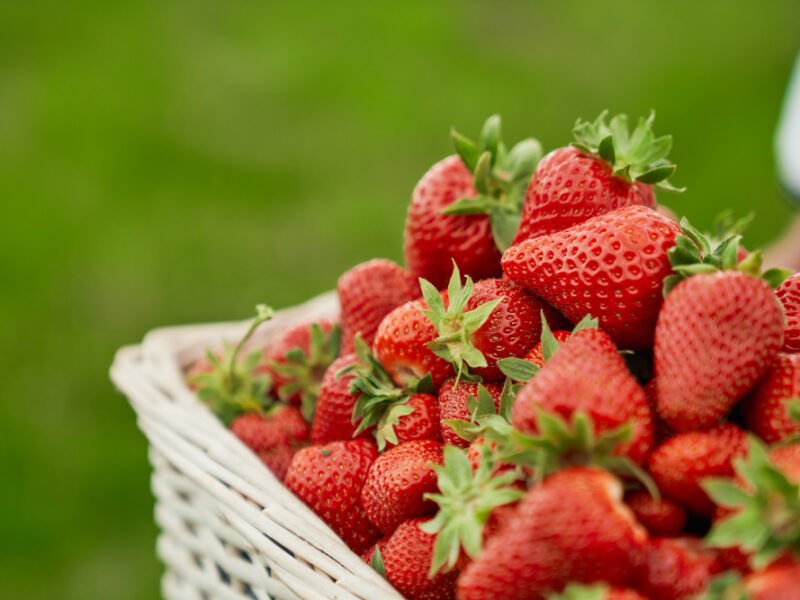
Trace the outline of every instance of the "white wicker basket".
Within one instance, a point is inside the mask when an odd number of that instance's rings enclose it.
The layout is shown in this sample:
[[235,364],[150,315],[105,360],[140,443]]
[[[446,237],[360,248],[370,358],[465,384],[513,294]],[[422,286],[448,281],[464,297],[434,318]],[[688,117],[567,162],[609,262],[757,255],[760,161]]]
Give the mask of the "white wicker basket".
[[[128,398],[138,417],[138,425],[149,440],[156,522],[161,530],[156,549],[167,568],[161,584],[164,596],[170,599],[215,599],[234,600],[274,598],[280,600],[402,600],[401,596],[380,576],[356,555],[301,501],[283,486],[250,450],[231,434],[184,384],[183,373],[187,365],[201,356],[206,347],[219,347],[223,338],[234,341],[244,333],[248,322],[164,328],[149,333],[141,345],[120,348],[111,367],[111,379]],[[337,316],[338,306],[334,294],[326,294],[299,306],[278,312],[273,320],[261,326],[250,341],[253,346],[263,346],[285,325],[302,320]]]

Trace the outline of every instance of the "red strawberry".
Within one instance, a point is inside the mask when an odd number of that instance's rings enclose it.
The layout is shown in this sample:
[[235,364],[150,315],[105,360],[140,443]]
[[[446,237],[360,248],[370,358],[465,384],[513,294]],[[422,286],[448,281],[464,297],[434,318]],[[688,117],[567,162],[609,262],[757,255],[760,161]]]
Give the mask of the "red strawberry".
[[658,538],[650,540],[644,565],[640,573],[637,588],[651,600],[676,600],[693,597],[706,589],[714,575],[722,572],[724,568],[715,551],[704,546],[701,539],[689,536],[672,538]]
[[504,376],[497,362],[503,359],[522,357],[537,343],[542,333],[542,315],[552,323],[566,325],[562,317],[541,301],[513,283],[498,279],[488,279],[474,283],[469,276],[462,287],[459,270],[456,265],[448,287],[448,304],[446,308],[441,295],[432,285],[425,281],[421,282],[424,296],[429,308],[425,313],[436,327],[440,335],[431,347],[436,354],[452,362],[459,376],[468,365],[479,376],[488,381],[502,381]]
[[791,418],[789,409],[791,402],[800,399],[800,354],[779,354],[775,363],[765,376],[753,390],[745,403],[748,427],[768,443],[776,443],[800,434],[800,422]]
[[726,423],[705,431],[686,432],[674,436],[655,449],[648,462],[648,470],[663,494],[669,498],[680,502],[700,515],[710,516],[715,506],[700,485],[705,478],[711,476],[730,476],[734,474],[733,459],[744,456],[747,450],[745,432],[734,425]]
[[368,520],[360,502],[362,489],[370,466],[378,455],[376,445],[370,440],[351,440],[307,447],[297,452],[291,461],[284,484],[314,510],[355,553],[362,553],[379,539],[380,533]]
[[784,281],[776,290],[776,294],[783,307],[785,313],[786,321],[784,332],[784,340],[783,351],[790,353],[800,353],[800,273],[796,273]]
[[531,488],[518,505],[515,520],[488,540],[482,552],[462,573],[458,581],[457,596],[458,600],[480,600],[500,598],[504,600],[540,600],[552,591],[561,590],[569,581],[584,582],[605,581],[613,585],[623,586],[629,583],[642,559],[647,535],[622,501],[622,485],[607,472],[595,468],[573,467],[548,476],[542,483]]
[[605,124],[605,111],[593,124],[579,120],[573,131],[578,142],[573,146],[560,148],[550,153],[540,161],[526,195],[520,226],[513,243],[563,230],[599,215],[631,205],[642,205],[652,209],[656,207],[652,184],[667,189],[672,189],[665,179],[675,171],[674,165],[665,164],[664,159],[671,148],[671,137],[654,138],[651,128],[653,115],[647,120],[641,120],[632,135],[628,131],[627,117],[623,115],[614,116],[609,125]]
[[[357,362],[357,356],[353,354],[346,354],[335,360],[327,369],[321,383],[311,430],[311,441],[315,444],[322,444],[339,440],[348,440],[354,437],[358,424],[353,422],[353,411],[359,395],[351,392],[351,385],[356,376],[349,374],[343,374],[337,378],[339,371]],[[369,432],[363,432],[361,437],[370,436]]]
[[769,369],[781,347],[783,324],[781,310],[770,287],[765,281],[737,271],[727,270],[719,272],[692,276],[678,284],[669,294],[659,315],[655,336],[654,361],[657,384],[657,408],[659,416],[677,431],[707,428],[720,421],[732,407]]
[[391,534],[400,523],[407,519],[433,514],[436,510],[436,505],[431,501],[423,499],[424,494],[437,491],[437,477],[432,465],[443,463],[443,447],[441,443],[430,440],[416,440],[403,443],[387,451],[376,460],[370,469],[361,494],[362,504],[371,522],[386,534]]
[[264,351],[264,362],[258,367],[258,372],[267,373],[273,378],[272,392],[284,401],[301,406],[304,415],[309,421],[313,414],[320,383],[327,368],[339,354],[340,346],[340,331],[338,325],[326,320],[316,322],[291,325],[281,332]]
[[[417,393],[410,396],[405,404],[412,409],[411,413],[399,417],[398,423],[393,427],[399,444],[414,440],[427,440],[442,441],[442,434],[440,426],[440,407],[437,397],[431,394]],[[389,442],[388,447],[393,446]]]
[[379,326],[373,344],[373,350],[378,360],[398,385],[403,386],[430,374],[435,387],[441,386],[442,381],[453,374],[453,369],[450,363],[433,352],[428,345],[439,335],[434,326],[422,311],[427,307],[424,301],[418,299],[399,306],[386,316]]
[[797,584],[800,580],[800,562],[787,561],[772,565],[764,570],[752,573],[745,578],[744,585],[749,600],[798,600],[800,596],[800,589]]
[[282,406],[266,414],[253,412],[244,414],[236,418],[230,426],[231,431],[261,459],[277,478],[283,480],[294,453],[309,440],[309,427],[297,408]]
[[414,275],[388,259],[374,259],[355,266],[343,274],[339,279],[337,286],[337,294],[341,305],[342,345],[342,354],[354,351],[353,339],[357,333],[371,346],[380,321],[396,307],[421,296],[418,280]]
[[648,531],[652,536],[675,536],[682,532],[687,522],[687,513],[682,506],[666,498],[656,499],[645,490],[638,490],[625,495],[625,501],[635,515],[637,519]]
[[676,224],[647,207],[632,206],[598,216],[563,231],[523,241],[507,250],[502,259],[503,269],[511,279],[552,305],[575,324],[588,313],[599,319],[599,326],[609,334],[620,348],[643,349],[651,346],[658,312],[663,302],[662,289],[663,280],[671,271],[666,251],[674,245],[679,229]]
[[436,536],[422,530],[420,526],[427,521],[423,518],[415,518],[401,522],[393,532],[380,546],[381,557],[386,579],[408,600],[450,600],[455,598],[455,585],[459,574],[457,570],[441,572],[430,578],[429,573],[431,567]]
[[449,379],[443,383],[439,391],[439,403],[442,435],[445,442],[465,449],[470,443],[458,435],[445,421],[449,419],[458,419],[469,421],[472,415],[467,403],[470,398],[477,398],[480,386],[484,387],[494,401],[495,409],[499,408],[500,399],[503,389],[500,385],[489,383],[483,384],[464,382],[458,382],[454,379]]
[[706,540],[707,545],[723,548],[722,555],[726,563],[744,571],[750,567],[760,569],[773,562],[800,558],[800,451],[800,443],[794,443],[769,450],[755,438],[751,438],[746,460],[736,461],[736,479],[710,478],[703,481],[704,488],[719,505],[714,517],[714,524]]
[[410,272],[429,281],[437,288],[445,287],[449,278],[451,265],[454,260],[465,273],[477,280],[500,275],[500,248],[505,249],[516,229],[523,196],[541,152],[538,142],[532,139],[521,142],[507,153],[500,142],[500,118],[494,115],[486,122],[478,145],[453,132],[453,141],[459,156],[451,156],[434,165],[422,178],[413,191],[405,226],[404,247],[406,266]]
[[515,427],[524,433],[538,433],[540,428],[538,423],[540,412],[555,413],[567,421],[574,420],[576,413],[581,412],[591,417],[596,433],[609,432],[629,422],[632,428],[630,441],[616,451],[637,463],[643,462],[654,443],[654,428],[652,416],[643,390],[632,376],[608,335],[599,329],[581,329],[560,345],[558,350],[531,381],[519,391],[512,408],[512,421]]

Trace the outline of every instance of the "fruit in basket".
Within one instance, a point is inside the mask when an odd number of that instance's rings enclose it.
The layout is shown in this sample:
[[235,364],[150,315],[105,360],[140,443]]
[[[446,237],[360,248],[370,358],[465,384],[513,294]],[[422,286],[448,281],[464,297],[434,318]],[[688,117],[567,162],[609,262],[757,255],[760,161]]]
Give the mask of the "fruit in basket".
[[624,501],[633,512],[636,518],[648,531],[652,536],[678,536],[684,529],[687,522],[687,512],[681,505],[663,496],[658,498],[654,497],[646,490],[637,490],[626,494]]
[[629,442],[619,447],[617,453],[627,457],[636,463],[643,463],[654,443],[654,425],[651,411],[643,390],[630,373],[609,336],[600,329],[587,328],[577,331],[561,344],[557,352],[518,393],[512,408],[512,420],[515,427],[525,433],[540,433],[539,417],[542,412],[554,413],[570,423],[579,410],[590,417],[598,435],[628,424],[631,429]]
[[480,555],[465,568],[458,580],[457,593],[458,600],[480,600],[498,598],[506,600],[532,600],[544,598],[548,592],[562,589],[567,583],[604,581],[612,585],[624,586],[630,582],[644,555],[647,534],[622,502],[622,486],[616,478],[601,469],[590,467],[573,467],[555,473],[530,489],[517,507],[515,519],[489,539]]
[[284,480],[289,464],[296,451],[307,444],[309,440],[309,425],[296,407],[278,405],[266,413],[258,412],[246,413],[236,417],[229,428],[245,445],[249,447],[280,480]]
[[304,416],[308,421],[312,418],[321,381],[327,368],[340,354],[340,330],[338,324],[328,320],[321,321],[300,323],[286,328],[274,339],[264,351],[264,358],[259,367],[260,372],[268,373],[272,378],[272,393],[285,402],[300,406]]
[[369,346],[372,343],[381,320],[392,310],[405,302],[419,298],[421,294],[417,278],[409,272],[390,260],[378,258],[359,264],[345,272],[338,280],[336,292],[341,306],[342,354],[354,352],[354,337],[359,334]]
[[790,353],[800,353],[800,273],[793,275],[784,281],[776,290],[776,294],[782,305],[785,313],[786,321],[784,333],[784,342],[783,351]]
[[700,538],[689,536],[680,537],[663,537],[651,539],[648,543],[645,559],[637,577],[636,588],[650,600],[671,600],[683,598],[691,598],[705,591],[714,577],[725,569],[715,550],[705,546]]
[[647,119],[641,119],[634,131],[630,134],[626,115],[616,115],[607,124],[605,111],[593,123],[578,120],[573,130],[576,141],[573,145],[554,150],[539,162],[526,195],[519,228],[514,239],[514,243],[564,230],[588,219],[626,206],[637,205],[655,208],[653,185],[662,189],[676,191],[666,180],[675,170],[675,166],[665,161],[673,143],[670,136],[655,137],[652,131],[653,114]]
[[453,131],[451,135],[458,155],[448,157],[431,167],[414,188],[408,210],[404,235],[404,251],[406,266],[412,273],[429,281],[437,288],[445,287],[450,276],[451,265],[454,260],[466,274],[477,280],[501,275],[500,254],[508,245],[517,227],[524,194],[541,152],[541,147],[535,139],[523,140],[508,152],[500,140],[500,117],[492,116],[485,122],[478,144]]
[[429,308],[424,312],[435,326],[439,335],[430,346],[436,354],[453,363],[460,380],[463,373],[469,375],[475,374],[487,381],[502,381],[504,377],[497,363],[503,359],[523,356],[540,340],[542,329],[542,317],[560,326],[566,325],[562,316],[545,303],[510,281],[498,279],[485,279],[474,284],[468,275],[462,286],[459,270],[456,264],[447,289],[447,307],[441,294],[429,282],[421,280],[424,297]]
[[766,442],[775,443],[795,437],[800,437],[800,354],[785,354],[781,353],[767,374],[757,385],[745,402],[745,409],[748,427]]
[[590,219],[562,231],[522,241],[505,252],[502,262],[506,276],[546,301],[566,316],[572,323],[578,323],[587,313],[597,318],[601,329],[607,332],[621,349],[642,349],[652,346],[654,326],[663,300],[661,292],[664,278],[672,272],[666,252],[674,245],[679,230],[678,225],[649,208],[637,205],[616,210]]
[[715,476],[731,476],[734,472],[734,460],[745,455],[747,451],[745,432],[733,424],[725,423],[708,430],[687,432],[675,435],[656,448],[650,457],[646,467],[664,496],[679,502],[697,514],[709,516],[713,513],[714,504],[700,485],[705,478]]
[[401,522],[408,519],[430,515],[436,512],[436,505],[431,501],[424,498],[425,493],[437,492],[437,477],[432,465],[443,464],[443,445],[439,442],[428,440],[416,440],[403,443],[388,450],[377,458],[370,468],[365,481],[361,495],[361,502],[371,522],[386,535],[391,534]]
[[[351,439],[354,435],[359,423],[352,420],[353,410],[358,399],[358,395],[351,392],[352,382],[355,378],[354,374],[341,373],[342,370],[358,362],[358,358],[354,352],[339,357],[329,366],[324,375],[321,382],[311,429],[311,441],[316,444],[322,444],[339,440]],[[368,437],[370,432],[365,432],[361,437]]]
[[439,400],[442,436],[446,443],[464,448],[468,446],[469,442],[460,436],[446,421],[451,419],[470,420],[471,414],[469,402],[471,398],[478,399],[483,388],[483,393],[489,396],[496,410],[499,406],[500,400],[503,389],[500,385],[489,383],[482,384],[466,382],[457,382],[455,377],[444,382],[439,391]]
[[297,452],[293,458],[286,476],[285,485],[314,510],[355,553],[362,553],[380,538],[380,532],[372,525],[360,503],[361,492],[369,469],[378,456],[377,447],[371,440],[336,441],[329,444],[309,446]]

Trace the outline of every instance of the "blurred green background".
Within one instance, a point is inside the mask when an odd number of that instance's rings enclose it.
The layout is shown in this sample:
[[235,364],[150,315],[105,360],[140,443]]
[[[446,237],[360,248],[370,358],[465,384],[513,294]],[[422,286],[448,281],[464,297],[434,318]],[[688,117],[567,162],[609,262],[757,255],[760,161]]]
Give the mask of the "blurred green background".
[[489,113],[501,112],[508,142],[534,133],[549,149],[567,143],[575,117],[594,117],[604,107],[637,115],[657,109],[656,133],[673,132],[678,173],[671,180],[689,191],[665,200],[703,226],[723,207],[759,212],[747,245],[761,244],[779,231],[790,215],[774,180],[772,137],[785,84],[800,41],[798,2],[506,2],[300,3],[172,1],[109,2],[0,1],[0,330],[3,342],[0,525],[0,598],[155,598],[159,594],[145,444],[125,399],[115,393],[106,375],[115,349],[158,325],[245,317],[259,300],[283,307],[330,288],[345,268],[376,255],[401,260],[401,232],[409,191],[428,166],[449,152],[449,126],[474,136]]

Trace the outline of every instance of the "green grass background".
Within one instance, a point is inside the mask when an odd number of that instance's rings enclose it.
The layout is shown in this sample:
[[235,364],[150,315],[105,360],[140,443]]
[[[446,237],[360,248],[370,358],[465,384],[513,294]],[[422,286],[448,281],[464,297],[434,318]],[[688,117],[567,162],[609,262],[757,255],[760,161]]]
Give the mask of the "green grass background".
[[137,2],[0,1],[0,333],[2,337],[0,433],[0,597],[11,599],[155,598],[159,594],[145,444],[126,401],[113,390],[106,373],[115,349],[159,325],[246,317],[259,300],[283,307],[333,287],[339,273],[354,263],[379,255],[400,260],[403,216],[412,186],[429,165],[449,152],[449,126],[474,135],[490,112],[502,113],[507,141],[535,134],[548,149],[567,143],[575,117],[594,117],[603,107],[636,115],[657,109],[656,131],[674,133],[675,184],[688,186],[687,193],[666,200],[703,226],[723,207],[759,212],[747,245],[759,245],[778,232],[790,215],[774,181],[772,137],[786,80],[799,45],[800,6],[795,2],[417,2],[385,3],[150,0]]

